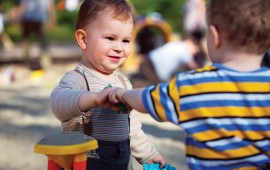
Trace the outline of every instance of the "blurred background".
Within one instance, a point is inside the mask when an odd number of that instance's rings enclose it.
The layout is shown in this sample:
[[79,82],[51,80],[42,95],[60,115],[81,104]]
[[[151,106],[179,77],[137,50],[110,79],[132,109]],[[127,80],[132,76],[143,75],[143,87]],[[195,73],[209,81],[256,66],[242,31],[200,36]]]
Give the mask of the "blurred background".
[[[160,13],[163,17],[169,24],[172,28],[174,32],[181,34],[183,33],[182,24],[181,9],[185,1],[183,0],[176,1],[172,0],[146,0],[148,1],[140,0],[131,0],[131,2],[135,8],[138,14],[144,15],[147,14],[151,14],[152,12],[156,12]],[[55,0],[55,7],[57,18],[57,26],[52,30],[48,30],[48,36],[51,42],[57,42],[75,42],[74,35],[74,24],[76,19],[77,13],[78,8],[74,9],[67,9],[65,4],[65,0]],[[19,25],[16,23],[7,21],[5,24],[5,31],[10,37],[13,41],[18,43],[22,41],[22,37]],[[15,0],[1,0],[2,12],[6,14],[19,3]],[[82,1],[80,0],[79,4]]]
[[[81,52],[75,41],[74,34],[75,21],[81,0],[55,0],[47,9],[49,15],[40,21],[36,20],[34,22],[26,20],[37,15],[38,11],[27,16],[25,9],[20,0],[0,0],[0,149],[2,153],[0,157],[0,170],[15,170],[19,169],[38,170],[47,168],[46,156],[33,153],[34,145],[41,139],[48,135],[57,133],[61,131],[60,123],[53,115],[50,108],[50,93],[57,84],[62,76],[77,65],[81,57]],[[204,43],[205,29],[204,9],[205,5],[205,0],[129,0],[135,10],[136,19],[131,47],[132,51],[128,59],[118,71],[128,77],[133,84],[134,88],[141,87],[163,81],[167,81],[177,73],[201,66],[208,62]],[[147,115],[140,114],[143,129],[160,152],[170,164],[181,170],[187,169],[185,159],[184,138],[185,134],[180,128],[168,123],[158,123]],[[144,64],[149,62],[148,58],[155,49],[168,50],[164,47],[170,46],[171,42],[181,42],[181,51],[176,51],[178,58],[170,63],[180,63],[173,66],[160,59],[162,66],[151,64],[155,70],[145,70]],[[164,69],[165,65],[175,70],[168,70],[168,76],[164,78],[158,74],[158,69]],[[194,21],[194,30],[185,20],[194,7],[198,14],[193,14],[187,21]],[[189,60],[193,62],[192,67],[190,63],[181,61],[186,55],[191,56]],[[187,53],[190,44],[189,40],[193,40],[191,48],[196,48],[195,52]],[[142,165],[134,161],[134,170],[142,169]],[[165,51],[167,61],[173,58]],[[29,0],[33,6],[39,0]],[[198,19],[199,24],[195,23]],[[151,74],[156,71],[155,75]]]

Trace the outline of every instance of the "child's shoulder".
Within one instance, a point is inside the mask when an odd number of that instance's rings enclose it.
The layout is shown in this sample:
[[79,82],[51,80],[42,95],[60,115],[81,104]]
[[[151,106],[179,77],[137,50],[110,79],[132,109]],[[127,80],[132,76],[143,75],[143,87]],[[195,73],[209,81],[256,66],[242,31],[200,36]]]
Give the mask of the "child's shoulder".
[[65,79],[74,80],[78,80],[83,79],[83,75],[77,68],[77,67],[73,69],[68,71],[63,75],[62,79],[67,80]]
[[124,86],[128,89],[132,89],[132,85],[130,81],[127,77],[127,76],[120,73],[116,73],[116,74],[123,85]]
[[183,74],[186,75],[195,74],[199,73],[210,72],[217,71],[218,69],[219,68],[214,65],[206,65],[200,68],[184,72]]

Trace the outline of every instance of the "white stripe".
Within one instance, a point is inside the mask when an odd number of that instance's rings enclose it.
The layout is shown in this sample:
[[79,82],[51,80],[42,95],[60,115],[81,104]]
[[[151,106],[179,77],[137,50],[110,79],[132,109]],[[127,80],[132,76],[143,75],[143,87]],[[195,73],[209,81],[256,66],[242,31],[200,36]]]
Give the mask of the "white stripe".
[[186,129],[190,128],[194,128],[198,126],[205,125],[203,124],[212,125],[219,125],[217,126],[230,125],[232,124],[237,125],[252,125],[269,126],[270,124],[270,119],[268,118],[260,118],[254,119],[236,118],[233,119],[229,118],[224,118],[216,120],[215,118],[209,118],[207,119],[199,120],[195,120],[188,122],[182,123],[181,126]]
[[242,100],[257,101],[261,101],[270,100],[270,94],[232,94],[221,93],[217,94],[206,94],[191,96],[185,97],[181,99],[181,104],[184,104],[196,102],[213,101],[213,100],[216,101],[233,100]]
[[222,72],[201,72],[203,73],[189,74],[181,76],[178,76],[178,81],[190,80],[195,79],[210,77],[217,77],[218,75],[220,76],[224,76],[226,75]]
[[[222,71],[223,72],[228,75],[233,76],[237,76],[241,77],[245,76],[252,77],[262,76],[269,77],[269,73],[268,71],[258,72],[252,72],[252,74],[249,72],[237,72],[226,70],[222,70]],[[221,72],[221,71],[220,69],[218,72]]]
[[234,138],[224,139],[216,141],[210,141],[205,144],[209,145],[210,147],[214,147],[227,145],[235,143],[241,142],[243,141],[239,138],[235,137]]
[[221,77],[225,76],[227,77],[228,75],[233,76],[243,77],[247,76],[252,77],[263,76],[267,77],[269,76],[269,72],[266,71],[262,72],[253,72],[251,75],[250,72],[244,73],[246,72],[237,72],[226,70],[217,70],[219,71],[211,72],[205,72],[193,74],[188,74],[184,76],[178,76],[178,80],[181,81],[189,79],[197,79],[205,77]]
[[269,147],[270,145],[270,141],[268,140],[262,140],[264,141],[259,141],[254,143],[254,145],[261,148],[267,146]]
[[150,110],[151,114],[152,115],[154,119],[159,120],[160,120],[158,116],[157,116],[154,108],[154,104],[151,99],[151,96],[150,91],[154,89],[155,86],[152,86],[147,89],[146,101],[147,99],[147,104]]
[[257,155],[255,156],[242,159],[234,160],[228,160],[224,161],[220,160],[221,161],[217,160],[219,161],[215,160],[216,161],[207,160],[201,160],[191,157],[187,157],[187,161],[190,163],[199,165],[203,165],[208,167],[212,167],[226,165],[231,165],[239,163],[248,162],[252,162],[257,163],[255,162],[262,161],[270,159],[267,156],[263,155]]
[[166,99],[165,99],[170,113],[172,118],[172,122],[176,124],[178,124],[178,120],[176,114],[178,113],[175,113],[174,104],[170,98],[169,97],[167,89],[167,86],[163,86],[161,90],[162,90],[162,92],[166,94],[165,97],[166,95]]

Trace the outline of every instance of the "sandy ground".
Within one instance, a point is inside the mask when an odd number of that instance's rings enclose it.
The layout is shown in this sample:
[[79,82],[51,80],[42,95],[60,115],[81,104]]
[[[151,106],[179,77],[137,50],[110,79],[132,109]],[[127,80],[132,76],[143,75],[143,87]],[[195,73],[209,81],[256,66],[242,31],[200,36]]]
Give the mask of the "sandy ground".
[[[73,68],[75,64],[67,64],[62,66],[58,65],[53,66],[51,70],[44,72],[36,72],[34,73],[25,68],[16,66],[2,67],[0,69],[0,142],[0,151],[2,152],[0,155],[0,170],[43,170],[47,169],[46,156],[39,154],[33,152],[34,146],[37,142],[46,136],[60,132],[60,123],[54,116],[51,111],[49,101],[49,94],[59,81],[60,77],[68,70]],[[156,122],[148,115],[144,114],[140,114],[140,118],[143,125],[143,129],[149,137],[149,140],[153,142],[163,156],[164,156],[168,163],[180,170],[187,170],[185,159],[183,140],[184,140],[184,132],[178,127],[169,123],[160,123]],[[8,68],[15,72],[16,82],[10,82],[3,77],[3,74]],[[134,161],[134,170],[141,170],[143,166]]]

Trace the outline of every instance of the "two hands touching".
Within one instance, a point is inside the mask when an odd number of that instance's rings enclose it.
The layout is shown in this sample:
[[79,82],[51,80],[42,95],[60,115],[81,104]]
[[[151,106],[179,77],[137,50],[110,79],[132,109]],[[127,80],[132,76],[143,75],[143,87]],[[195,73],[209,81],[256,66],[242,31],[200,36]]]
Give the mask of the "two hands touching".
[[[128,113],[134,108],[131,108],[135,106],[131,105],[133,103],[141,103],[140,101],[136,100],[136,97],[135,94],[134,96],[131,94],[134,98],[133,102],[131,103],[129,100],[131,100],[125,95],[127,95],[126,92],[130,90],[128,90],[120,88],[112,87],[110,88],[106,88],[102,91],[98,93],[96,93],[95,102],[95,106],[100,106],[113,109],[114,110],[116,109],[116,105],[120,103],[124,104],[126,108]],[[166,164],[165,160],[161,155],[157,155],[151,160],[147,163],[153,164],[151,163],[156,163],[160,164],[160,168],[162,169],[165,165]],[[136,93],[139,94],[137,97],[140,96],[141,90],[134,92],[134,94]],[[139,111],[141,110],[139,109],[138,109]]]
[[114,110],[116,109],[116,104],[123,103],[125,106],[127,110],[127,112],[130,112],[132,109],[124,100],[123,96],[126,90],[127,89],[123,89],[114,87],[109,87],[111,88],[106,88],[102,91],[98,93],[96,93],[95,98],[94,107],[99,107],[101,106],[106,108],[110,108]]

